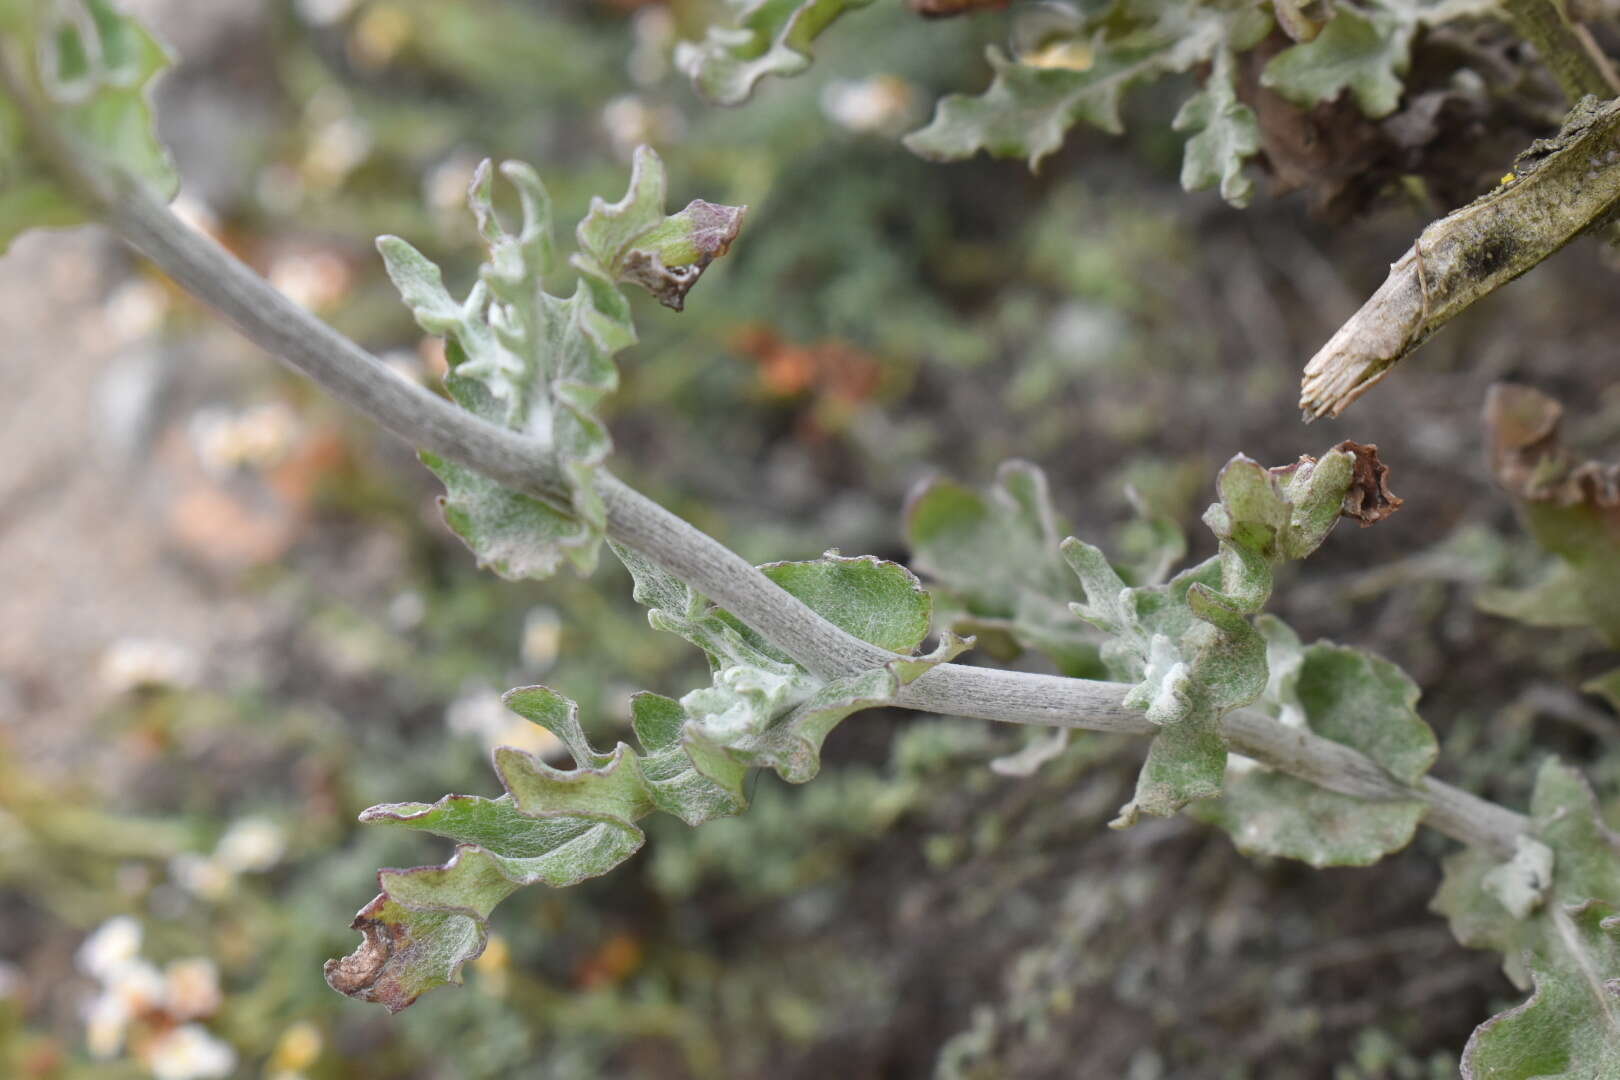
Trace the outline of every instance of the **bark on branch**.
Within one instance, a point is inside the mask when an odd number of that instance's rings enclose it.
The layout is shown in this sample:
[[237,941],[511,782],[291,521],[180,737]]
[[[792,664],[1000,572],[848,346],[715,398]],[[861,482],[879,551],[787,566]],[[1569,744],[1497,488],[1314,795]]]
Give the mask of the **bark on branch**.
[[1314,356],[1304,369],[1300,405],[1308,419],[1338,415],[1446,323],[1478,300],[1533,268],[1588,228],[1607,222],[1620,203],[1620,98],[1605,103],[1588,96],[1572,110],[1558,136],[1538,141],[1516,159],[1513,169],[1495,190],[1429,226],[1391,268],[1387,280]]

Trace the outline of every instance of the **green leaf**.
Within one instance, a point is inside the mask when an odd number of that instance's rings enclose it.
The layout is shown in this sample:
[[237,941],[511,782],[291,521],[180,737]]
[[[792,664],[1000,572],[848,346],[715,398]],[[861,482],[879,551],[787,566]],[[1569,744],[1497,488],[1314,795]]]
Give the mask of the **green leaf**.
[[1219,499],[1203,517],[1221,543],[1216,556],[1161,585],[1127,587],[1099,550],[1070,537],[1062,548],[1086,595],[1073,611],[1112,637],[1101,653],[1113,677],[1136,684],[1124,700],[1158,726],[1132,800],[1112,824],[1126,828],[1144,812],[1166,817],[1192,801],[1220,794],[1228,759],[1219,719],[1232,709],[1254,702],[1268,686],[1267,642],[1248,620],[1270,597],[1273,563],[1306,557],[1320,545],[1336,522],[1356,481],[1357,454],[1337,447],[1319,459],[1303,458],[1291,466],[1268,470],[1240,455],[1228,463],[1218,478]]
[[645,837],[635,821],[656,809],[672,814],[693,825],[739,812],[747,805],[742,785],[745,768],[730,760],[717,760],[702,747],[693,755],[669,708],[677,703],[643,694],[635,702],[636,728],[646,753],[639,754],[621,742],[610,755],[594,751],[584,736],[574,703],[544,686],[515,689],[502,699],[515,712],[552,731],[575,758],[575,769],[558,769],[525,752],[504,746],[494,751],[495,768],[506,794],[496,799],[450,794],[433,804],[399,803],[378,805],[362,813],[361,822],[399,826],[455,840],[457,854],[445,865],[378,872],[382,893],[357,915],[353,926],[364,938],[355,954],[326,964],[326,977],[335,990],[398,1011],[435,986],[459,982],[462,965],[482,953],[492,908],[518,888],[538,883],[561,888],[607,872],[639,850]]
[[1188,4],[1174,0],[1128,0],[1097,7],[1078,30],[1086,37],[1061,54],[1071,62],[1046,67],[1038,56],[1020,62],[993,48],[986,53],[995,76],[982,96],[950,95],[940,101],[930,125],[904,139],[911,151],[932,160],[959,160],[983,150],[994,156],[1027,158],[1031,169],[1060,146],[1068,129],[1081,120],[1114,135],[1122,130],[1118,107],[1128,87],[1212,61],[1223,51],[1248,49],[1263,37],[1272,23],[1266,11],[1248,2]]
[[733,25],[711,27],[702,42],[679,42],[675,55],[676,66],[691,79],[697,92],[714,105],[737,105],[747,100],[759,80],[770,75],[785,77],[801,74],[812,62],[811,45],[842,14],[868,6],[873,0],[728,0],[735,13]]
[[563,770],[508,746],[494,751],[495,768],[506,794],[495,799],[449,794],[434,804],[400,803],[371,807],[360,820],[428,832],[457,842],[456,855],[445,865],[379,872],[382,893],[355,917],[361,948],[326,965],[327,982],[343,993],[399,1011],[432,988],[459,981],[462,966],[482,952],[493,907],[516,889],[537,883],[561,888],[607,872],[638,850],[645,837],[635,821],[658,810],[694,826],[744,810],[747,769],[767,766],[792,783],[809,781],[819,770],[821,745],[838,723],[857,710],[891,703],[902,686],[962,651],[968,643],[948,633],[929,655],[914,654],[928,630],[931,601],[909,570],[874,558],[830,555],[812,562],[774,564],[761,569],[773,580],[837,625],[895,654],[894,661],[840,680],[821,680],[766,645],[749,629],[634,552],[614,546],[635,577],[635,598],[649,605],[652,625],[682,634],[710,654],[715,681],[677,701],[647,693],[632,698],[633,724],[642,752],[622,743],[606,754],[593,750],[579,722],[576,704],[544,686],[513,689],[502,700],[515,712],[551,731],[574,758],[575,768]]
[[[110,0],[36,0],[10,5],[5,12],[5,36],[37,45],[13,53],[24,65],[23,78],[59,132],[96,161],[135,179],[166,202],[178,189],[179,181],[170,159],[154,133],[149,97],[153,80],[171,62],[167,50],[138,21],[120,12]],[[28,144],[21,113],[15,102],[0,96],[0,252],[4,252],[14,237],[30,228],[72,225],[89,220],[90,214],[75,202],[57,177]]]
[[566,559],[583,573],[595,567],[605,515],[593,476],[612,448],[597,408],[618,383],[614,354],[637,341],[622,283],[640,284],[676,310],[707,264],[727,251],[744,210],[696,201],[675,216],[664,216],[665,179],[662,163],[644,146],[636,154],[628,194],[615,205],[596,200],[577,230],[579,250],[571,259],[580,276],[568,299],[544,292],[544,278],[555,266],[549,195],[532,169],[519,162],[504,163],[500,170],[520,197],[521,220],[517,233],[507,232],[493,210],[493,177],[488,161],[478,168],[468,200],[489,254],[468,297],[458,301],[446,290],[439,268],[400,238],[384,236],[377,242],[389,275],[424,331],[447,337],[447,391],[458,404],[485,419],[524,433],[549,447],[567,484],[568,506],[557,506],[511,491],[462,466],[425,453],[422,460],[447,486],[442,504],[447,522],[481,563],[509,579],[545,578]]
[[1445,878],[1432,907],[1447,916],[1460,943],[1502,951],[1510,978],[1532,994],[1524,1003],[1490,1019],[1476,1029],[1463,1052],[1462,1071],[1465,1080],[1573,1080],[1620,1075],[1620,851],[1620,839],[1603,821],[1595,796],[1579,774],[1553,759],[1541,766],[1533,796],[1530,831],[1513,860],[1500,865],[1487,853],[1473,848],[1446,859]]
[[1403,90],[1403,77],[1409,65],[1410,47],[1417,23],[1415,19],[1377,8],[1367,14],[1343,5],[1312,41],[1293,45],[1272,57],[1261,74],[1262,85],[1272,88],[1292,102],[1305,108],[1334,99],[1347,88],[1364,114],[1375,119],[1395,112]]
[[1232,54],[1223,50],[1217,53],[1214,68],[1202,90],[1186,100],[1173,121],[1174,130],[1193,132],[1185,145],[1181,181],[1184,190],[1195,191],[1218,184],[1222,198],[1237,207],[1248,206],[1254,185],[1243,173],[1244,162],[1260,150],[1260,139],[1257,119],[1253,109],[1238,100],[1232,78]]
[[904,528],[913,566],[934,580],[936,591],[961,612],[951,623],[959,631],[990,632],[1009,639],[1013,656],[1019,648],[1034,648],[1049,655],[1064,674],[1080,677],[1097,675],[1098,634],[1070,611],[1067,603],[1081,595],[1058,550],[1064,527],[1052,507],[1045,475],[1034,464],[1011,460],[1000,467],[995,483],[981,493],[941,478],[928,479],[909,495],[904,513]]
[[648,605],[650,625],[679,634],[709,654],[714,681],[683,696],[680,703],[690,718],[686,738],[749,766],[771,767],[788,782],[805,782],[817,774],[821,744],[836,724],[853,712],[891,702],[902,686],[962,652],[970,643],[947,632],[931,654],[912,655],[927,632],[932,601],[912,573],[900,565],[870,557],[845,557],[831,551],[820,560],[769,564],[759,568],[774,582],[847,632],[897,654],[880,668],[833,680],[819,679],[729,615],[630,549],[612,546],[634,576],[636,600]]
[[989,47],[986,56],[995,76],[989,88],[981,95],[952,94],[940,100],[930,124],[904,138],[906,148],[931,161],[963,160],[982,150],[996,157],[1025,157],[1031,169],[1060,147],[1068,129],[1081,120],[1112,134],[1124,130],[1118,113],[1121,99],[1128,86],[1163,72],[1163,49],[1153,46],[1103,50],[1085,70],[1034,67],[1010,59],[999,48]]
[[1593,624],[1581,577],[1563,560],[1555,560],[1545,570],[1539,580],[1523,587],[1489,586],[1481,588],[1475,596],[1475,606],[1486,613],[1519,621],[1532,626],[1555,628],[1587,627]]
[[[1428,771],[1438,753],[1434,735],[1414,710],[1420,690],[1395,664],[1357,650],[1322,642],[1303,649],[1291,629],[1271,616],[1260,616],[1255,625],[1266,640],[1269,681],[1259,707],[1291,726],[1305,728],[1361,751],[1402,782],[1414,784]],[[1420,799],[1375,802],[1334,793],[1235,756],[1230,760],[1223,798],[1199,805],[1196,815],[1227,830],[1244,853],[1300,859],[1314,866],[1370,864],[1408,844],[1429,807]]]
[[731,207],[695,199],[677,214],[664,216],[666,176],[657,156],[650,148],[640,147],[635,154],[629,190],[623,199],[613,205],[594,197],[588,215],[579,223],[576,233],[579,251],[570,261],[580,271],[597,279],[640,285],[667,307],[682,311],[685,296],[712,260],[726,254],[739,229],[747,207]]

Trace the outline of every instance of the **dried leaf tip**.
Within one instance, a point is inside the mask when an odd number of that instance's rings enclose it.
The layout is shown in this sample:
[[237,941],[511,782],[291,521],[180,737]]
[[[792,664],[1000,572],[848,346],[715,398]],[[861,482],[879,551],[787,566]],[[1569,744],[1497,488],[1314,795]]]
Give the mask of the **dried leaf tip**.
[[1379,459],[1376,444],[1361,444],[1347,440],[1334,447],[1335,451],[1347,452],[1353,456],[1353,471],[1351,484],[1345,495],[1340,515],[1355,520],[1364,528],[1385,519],[1401,507],[1405,501],[1391,492],[1388,485],[1389,467]]
[[1484,418],[1492,470],[1499,484],[1511,494],[1526,501],[1567,507],[1588,506],[1611,522],[1615,535],[1620,535],[1620,463],[1580,462],[1558,439],[1563,407],[1557,400],[1531,387],[1497,382],[1487,393]]
[[1514,161],[1513,179],[1425,228],[1409,249],[1392,265],[1387,279],[1306,365],[1299,404],[1308,419],[1337,415],[1447,322],[1480,299],[1533,268],[1591,226],[1609,219],[1620,201],[1620,99],[1601,103],[1589,98],[1572,110],[1558,135],[1538,141]]

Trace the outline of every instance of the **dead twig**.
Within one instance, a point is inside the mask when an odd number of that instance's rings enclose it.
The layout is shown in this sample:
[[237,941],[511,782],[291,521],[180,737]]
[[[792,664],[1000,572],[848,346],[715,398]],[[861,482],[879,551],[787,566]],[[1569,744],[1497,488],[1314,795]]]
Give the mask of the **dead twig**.
[[1314,356],[1304,370],[1300,405],[1308,419],[1337,415],[1386,375],[1393,365],[1423,344],[1439,327],[1483,297],[1530,270],[1588,228],[1606,221],[1620,203],[1620,98],[1605,103],[1589,96],[1572,110],[1558,136],[1537,141],[1516,159],[1513,169],[1492,192],[1428,226],[1390,270],[1387,280]]

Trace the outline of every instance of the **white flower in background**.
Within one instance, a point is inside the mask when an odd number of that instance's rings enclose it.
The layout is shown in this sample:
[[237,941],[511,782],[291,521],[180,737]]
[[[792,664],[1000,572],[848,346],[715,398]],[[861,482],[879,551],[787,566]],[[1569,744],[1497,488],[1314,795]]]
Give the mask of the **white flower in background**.
[[0,961],[0,1000],[8,1000],[20,998],[22,993],[23,985],[23,972],[17,965],[4,961]]
[[352,273],[346,261],[333,252],[321,250],[307,250],[283,254],[273,259],[267,275],[272,285],[285,296],[307,310],[316,311],[332,307],[348,294],[352,279]]
[[308,23],[315,26],[328,26],[345,18],[355,8],[357,0],[296,0],[295,7],[299,15]]
[[75,963],[80,970],[104,982],[117,970],[138,960],[142,941],[142,930],[137,920],[127,915],[119,915],[106,921],[86,938],[76,954]]
[[631,26],[634,44],[627,64],[628,73],[632,81],[639,86],[649,86],[661,81],[671,72],[670,58],[677,32],[674,14],[665,6],[651,6],[641,8],[633,16]]
[[423,181],[423,200],[435,211],[460,215],[464,214],[470,185],[482,158],[466,152],[457,152],[439,163],[427,172]]
[[[97,1060],[115,1058],[131,1040],[137,1054],[158,1080],[187,1080],[226,1076],[235,1066],[235,1052],[195,1023],[176,1023],[195,1020],[216,1013],[222,1001],[218,969],[210,959],[199,957],[173,961],[163,973],[140,956],[142,929],[132,916],[116,916],[89,935],[76,954],[76,965],[101,983],[100,993],[85,1008],[87,1050]],[[140,1023],[144,1037],[126,1040],[131,1023]]]
[[918,99],[915,90],[904,80],[892,75],[877,75],[857,80],[834,80],[824,87],[821,96],[821,109],[833,122],[849,131],[865,134],[897,134],[910,126],[914,118]]
[[313,132],[306,147],[301,163],[301,171],[307,186],[317,189],[329,189],[338,186],[350,172],[368,157],[372,148],[372,138],[368,128],[355,117],[348,96],[329,85],[311,96],[305,108],[305,116]]
[[562,632],[562,621],[556,609],[546,606],[539,606],[529,610],[525,617],[520,652],[523,661],[537,674],[545,672],[553,666],[558,656]]
[[504,706],[500,694],[486,687],[478,687],[465,692],[448,706],[445,720],[448,730],[455,734],[477,737],[487,749],[505,746],[521,749],[544,759],[555,759],[566,755],[566,749],[559,738],[547,729],[518,716]]
[[421,593],[415,590],[404,590],[394,596],[388,606],[387,613],[389,624],[395,631],[403,633],[415,629],[421,625],[427,614],[427,604]]
[[284,829],[272,822],[261,818],[243,818],[234,823],[221,838],[212,854],[205,855],[194,852],[183,852],[172,857],[169,864],[169,873],[172,880],[188,893],[208,901],[219,901],[230,895],[241,873],[264,872],[275,866],[285,854],[286,840]]
[[137,958],[110,971],[103,979],[103,990],[90,1004],[86,1012],[87,1046],[91,1054],[99,1058],[109,1058],[117,1055],[123,1044],[127,1028],[134,1018],[154,1012],[162,1006],[165,990],[164,977],[149,963]]
[[236,1066],[236,1054],[230,1045],[216,1038],[199,1024],[184,1024],[159,1034],[145,1049],[146,1063],[156,1080],[208,1080],[227,1076]]
[[210,1016],[218,1010],[222,1001],[218,970],[214,962],[204,956],[170,962],[164,973],[164,1009],[169,1016],[177,1020],[193,1020]]
[[125,1035],[131,1016],[124,1004],[117,996],[105,992],[93,999],[85,1013],[87,1051],[93,1058],[104,1060],[116,1057],[122,1048]]
[[486,742],[503,730],[512,715],[503,704],[499,693],[486,687],[468,689],[449,704],[445,718],[446,727],[453,734],[474,736]]
[[286,837],[282,828],[265,818],[243,818],[233,823],[219,841],[214,856],[215,860],[235,872],[263,872],[272,868],[282,859],[286,849]]
[[629,159],[641,144],[660,145],[679,141],[685,131],[685,120],[681,113],[671,105],[651,105],[644,99],[632,93],[613,98],[603,106],[601,117],[602,124],[616,153],[622,158]]
[[105,690],[114,695],[126,694],[140,689],[161,688],[186,689],[195,686],[200,677],[200,662],[193,651],[178,643],[157,639],[131,637],[115,640],[102,656],[98,669],[98,679]]
[[146,337],[160,325],[169,307],[168,294],[162,285],[150,278],[136,276],[119,287],[108,297],[103,306],[108,327],[117,343],[126,343]]
[[169,863],[170,878],[186,892],[201,899],[217,902],[229,896],[237,882],[235,872],[212,857],[192,852],[183,852],[172,857]]
[[220,407],[200,409],[189,418],[188,431],[193,448],[205,470],[215,476],[223,476],[242,468],[265,468],[278,464],[290,454],[300,435],[302,426],[296,413],[283,402],[269,402],[238,411]]

